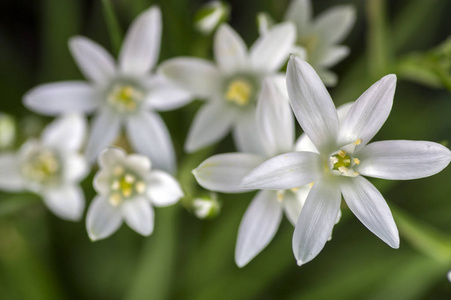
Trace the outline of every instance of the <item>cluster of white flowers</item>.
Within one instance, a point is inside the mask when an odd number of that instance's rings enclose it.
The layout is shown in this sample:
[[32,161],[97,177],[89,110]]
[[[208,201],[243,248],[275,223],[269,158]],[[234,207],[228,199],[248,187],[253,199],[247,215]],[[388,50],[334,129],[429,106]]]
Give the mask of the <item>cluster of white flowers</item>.
[[[283,23],[275,24],[265,15],[260,15],[260,36],[249,49],[236,31],[226,24],[220,25],[215,33],[213,48],[215,63],[205,59],[190,57],[171,58],[157,68],[162,30],[161,12],[158,7],[152,7],[137,17],[126,34],[117,63],[107,51],[95,42],[83,37],[73,37],[68,45],[78,66],[89,82],[74,81],[45,84],[35,87],[24,96],[24,104],[33,111],[50,116],[62,115],[45,129],[40,140],[31,140],[25,143],[17,153],[0,154],[0,188],[9,191],[29,190],[40,195],[50,210],[63,219],[80,220],[86,204],[80,183],[88,174],[90,164],[98,160],[99,170],[94,179],[94,188],[97,193],[87,212],[86,225],[91,240],[105,239],[118,229],[123,220],[135,231],[146,236],[152,234],[154,221],[154,207],[172,205],[183,197],[182,187],[173,176],[177,171],[175,154],[169,130],[157,112],[176,109],[197,98],[207,101],[196,114],[185,144],[185,152],[193,152],[221,140],[231,129],[238,152],[212,155],[192,171],[199,185],[212,192],[241,193],[258,190],[244,215],[239,227],[235,255],[236,264],[241,267],[247,264],[270,243],[277,231],[284,213],[294,227],[293,250],[299,266],[315,257],[331,237],[334,225],[340,220],[342,195],[348,207],[367,228],[393,248],[399,248],[398,231],[389,208],[381,194],[364,176],[388,179],[414,179],[433,175],[445,168],[451,160],[451,152],[440,144],[421,141],[388,141],[369,143],[386,120],[392,107],[396,83],[396,75],[387,75],[373,85],[355,101],[336,108],[324,84],[335,85],[338,77],[328,69],[349,54],[349,48],[337,45],[346,37],[355,21],[355,10],[349,6],[339,6],[323,13],[313,22],[310,0],[294,0],[287,12]],[[195,195],[191,200],[193,210],[200,219],[219,213],[220,206],[215,193],[208,198]],[[226,8],[215,2],[208,18],[199,24],[206,33],[212,31],[223,18]],[[113,146],[124,126],[126,137],[136,154],[128,155],[122,150]],[[95,113],[85,146],[86,122],[81,114]],[[304,133],[296,140],[293,112]],[[289,58],[286,76],[280,71]]]

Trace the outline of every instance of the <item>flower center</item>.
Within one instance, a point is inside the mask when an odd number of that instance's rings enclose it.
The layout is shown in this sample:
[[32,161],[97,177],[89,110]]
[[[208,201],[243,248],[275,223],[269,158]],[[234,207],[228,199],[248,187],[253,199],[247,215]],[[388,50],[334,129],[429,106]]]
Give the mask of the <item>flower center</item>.
[[226,90],[225,95],[226,100],[234,103],[239,106],[244,106],[248,104],[252,96],[253,92],[253,87],[248,80],[242,79],[236,79],[231,81],[228,86]]
[[61,165],[60,160],[58,156],[55,152],[50,149],[37,149],[29,154],[25,160],[23,164],[21,169],[24,176],[30,180],[38,183],[47,185],[52,184],[57,182],[58,176],[61,170]]
[[356,157],[353,156],[356,146],[361,145],[361,139],[359,139],[355,142],[347,145],[329,157],[329,168],[332,174],[339,176],[355,177],[361,175],[353,169],[355,166],[360,164],[360,160]]
[[310,57],[314,52],[316,47],[318,43],[318,37],[315,35],[307,35],[309,36],[304,36],[300,37],[298,42],[300,46],[304,47],[307,53],[307,59],[310,59]]
[[144,98],[144,93],[142,89],[132,84],[121,84],[117,83],[112,87],[108,93],[107,98],[108,103],[117,111],[123,113],[128,113],[135,112],[142,103]]
[[109,202],[114,206],[118,206],[120,204],[125,200],[129,199],[137,195],[143,194],[146,190],[146,186],[145,182],[140,179],[137,175],[132,172],[126,170],[121,166],[116,166],[113,171],[113,178],[111,184],[111,193],[109,198]]

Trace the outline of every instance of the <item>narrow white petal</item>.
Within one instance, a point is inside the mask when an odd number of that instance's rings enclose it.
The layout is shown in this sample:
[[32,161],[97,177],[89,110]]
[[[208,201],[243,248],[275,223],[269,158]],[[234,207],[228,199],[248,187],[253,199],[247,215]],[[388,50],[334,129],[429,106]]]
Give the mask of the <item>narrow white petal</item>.
[[65,81],[67,82],[62,82],[40,85],[27,92],[23,98],[24,105],[29,109],[35,112],[46,115],[56,115],[64,113],[80,112],[83,113],[90,113],[96,109],[100,103],[99,98],[93,88],[88,83],[80,81]]
[[24,190],[24,181],[21,174],[20,167],[19,159],[18,155],[11,153],[4,153],[0,155],[0,189],[6,191],[12,191],[12,192]]
[[288,190],[285,191],[282,203],[285,213],[289,221],[295,226],[297,222],[302,209],[304,205],[308,195],[311,189],[311,185],[305,185],[300,187],[294,191]]
[[125,37],[119,56],[119,63],[122,71],[129,74],[142,74],[150,71],[157,62],[160,50],[161,37],[162,27],[161,12],[159,8],[154,6],[139,15],[132,23]]
[[102,169],[96,173],[93,180],[93,185],[95,190],[99,195],[103,195],[105,196],[109,195],[109,194],[111,190],[112,180],[111,171],[109,170]]
[[71,114],[59,118],[54,121],[46,127],[42,134],[42,140],[45,145],[58,148],[63,150],[74,151],[79,151],[85,139],[87,128],[86,119],[80,115],[76,114]]
[[216,66],[207,60],[189,57],[181,57],[168,60],[160,64],[159,71],[161,74],[181,87],[201,97],[209,97],[215,95],[217,95],[221,88],[221,76]]
[[317,153],[307,152],[292,152],[276,156],[264,162],[249,173],[242,181],[242,187],[249,189],[275,189],[273,190],[295,188],[315,181],[323,174],[323,167],[321,158]]
[[160,169],[173,173],[176,167],[175,155],[170,134],[164,122],[158,114],[151,112],[143,112],[128,119],[126,129],[128,138],[133,147],[136,151],[149,157],[154,167]]
[[311,66],[306,62],[292,56],[288,64],[287,75],[287,86],[291,104],[296,117],[303,130],[309,137],[319,151],[328,150],[335,142],[339,126],[337,112],[333,102],[327,90],[319,77]]
[[115,75],[116,71],[115,62],[112,56],[101,46],[97,43],[85,37],[79,36],[69,39],[69,47],[74,58],[81,71],[82,71],[85,77],[97,83],[103,84]]
[[92,126],[89,138],[86,146],[85,153],[86,157],[89,162],[94,162],[101,151],[103,149],[111,145],[117,137],[119,133],[121,124],[120,118],[116,115],[109,111],[100,111],[94,118],[92,122]]
[[69,153],[65,155],[63,163],[64,165],[64,178],[66,182],[74,183],[78,183],[86,177],[89,172],[89,166],[84,156],[80,155],[77,153]]
[[179,199],[183,197],[184,195],[179,183],[174,177],[167,173],[162,171],[155,170],[150,173],[148,177],[148,182],[149,186],[148,189],[147,194],[151,201],[155,206],[168,206],[176,203]]
[[327,181],[321,180],[315,182],[311,190],[308,195],[297,222],[293,236],[293,251],[299,266],[300,265],[307,263],[318,255],[331,235],[333,227],[336,221],[340,209],[341,195],[339,188],[334,184]]
[[120,208],[124,219],[128,226],[138,233],[145,236],[149,236],[153,232],[154,224],[154,211],[149,202],[144,198],[138,197],[138,198],[127,200],[123,202]]
[[431,176],[441,171],[448,165],[451,160],[451,153],[449,149],[437,143],[422,141],[392,140],[394,141],[386,141],[376,142],[369,144],[355,155],[362,161],[357,169],[362,175],[386,179],[401,180],[414,179]]
[[277,196],[275,191],[260,191],[253,200],[246,211],[240,224],[235,252],[235,261],[239,268],[246,265],[270,243],[276,233],[282,218],[282,211],[280,203],[277,202]]
[[287,152],[293,149],[294,133],[294,120],[291,108],[288,101],[281,92],[274,81],[270,79],[266,79],[263,85],[261,95],[257,105],[257,123],[261,139],[264,144],[269,156],[273,156],[277,154]]
[[99,166],[103,169],[109,169],[113,167],[118,163],[123,161],[126,155],[125,151],[119,148],[115,147],[108,147],[100,152],[98,159]]
[[228,24],[222,24],[217,31],[214,38],[214,51],[215,59],[220,69],[226,73],[230,73],[239,70],[243,69],[246,65],[247,59],[247,48],[242,38],[238,35],[236,31],[231,28]]
[[228,153],[211,156],[201,163],[197,168],[192,171],[198,183],[203,187],[209,190],[227,193],[239,193],[245,191],[240,187],[241,182],[245,175],[264,161],[263,157],[255,154],[245,153]]
[[338,43],[342,42],[351,30],[355,22],[356,16],[356,12],[354,7],[349,5],[340,5],[332,8],[322,13],[315,19],[314,26],[314,31],[325,41],[330,44]]
[[264,142],[259,134],[259,130],[256,118],[256,114],[255,110],[249,110],[247,114],[240,115],[233,129],[233,136],[237,150],[240,152],[259,154],[266,156],[268,151],[266,151],[265,147]]
[[146,173],[150,171],[152,166],[151,162],[149,158],[143,155],[137,154],[131,154],[127,156],[125,161],[123,162],[125,166],[131,169],[141,173]]
[[69,185],[47,190],[43,194],[43,198],[46,205],[55,215],[63,219],[71,221],[79,221],[82,217],[85,206],[85,200],[84,195],[82,189],[78,186],[72,186]]
[[297,26],[298,30],[302,31],[306,26],[309,26],[312,17],[312,13],[311,0],[293,0],[287,9],[285,15],[284,20],[294,22]]
[[374,84],[359,97],[351,108],[341,127],[339,137],[339,143],[343,145],[351,143],[359,139],[362,140],[363,145],[368,143],[380,129],[388,117],[392,108],[394,95],[396,86],[396,76],[392,74],[384,77]]
[[344,198],[348,206],[356,216],[367,228],[391,247],[394,248],[399,248],[399,234],[391,212],[385,200],[378,190],[366,179],[361,176],[353,178],[346,178],[341,185],[341,190]]
[[188,152],[193,152],[207,146],[212,144],[221,139],[228,133],[235,120],[235,116],[232,111],[227,109],[222,103],[214,102],[203,105],[197,113],[193,121],[189,130],[187,139],[185,143],[185,150]]
[[91,240],[94,241],[106,238],[115,232],[121,226],[122,222],[122,218],[121,213],[119,209],[110,205],[106,197],[97,196],[92,202],[88,210],[86,220],[86,225],[88,234]]
[[329,48],[324,54],[323,58],[317,64],[324,68],[328,68],[333,66],[342,60],[347,56],[348,56],[350,52],[349,47],[345,46],[336,46]]
[[290,52],[293,48],[296,36],[296,29],[293,23],[283,23],[274,26],[264,35],[259,38],[253,45],[250,50],[250,60],[252,65],[256,70],[265,71],[277,71],[287,59]]
[[146,101],[150,108],[155,110],[162,111],[167,111],[176,109],[185,105],[192,101],[193,99],[192,93],[191,93],[186,90],[181,88],[172,82],[160,75],[157,75],[152,77],[147,86],[149,91],[148,92]]

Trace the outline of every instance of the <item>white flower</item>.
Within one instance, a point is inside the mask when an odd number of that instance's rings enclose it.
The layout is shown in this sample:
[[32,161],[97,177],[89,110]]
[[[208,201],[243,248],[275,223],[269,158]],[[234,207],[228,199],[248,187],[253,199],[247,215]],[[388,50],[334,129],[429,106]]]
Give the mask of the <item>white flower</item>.
[[216,65],[203,59],[185,57],[172,59],[161,64],[160,69],[161,73],[198,97],[207,99],[208,103],[202,106],[191,126],[185,146],[186,151],[192,152],[209,145],[223,138],[232,127],[237,147],[242,151],[250,151],[253,146],[253,140],[255,125],[255,110],[262,83],[264,77],[274,75],[286,60],[295,40],[295,29],[293,24],[286,23],[273,27],[264,37],[260,37],[248,51],[244,42],[241,38],[231,27],[226,24],[221,25],[214,37],[214,54]]
[[[293,49],[293,53],[306,60],[313,66],[326,86],[334,86],[338,80],[337,75],[328,69],[333,66],[350,54],[348,46],[339,45],[349,33],[355,23],[356,15],[354,7],[350,5],[342,5],[336,6],[322,13],[314,20],[312,18],[313,13],[311,0],[293,0],[287,10],[285,14],[284,20],[293,22],[297,28],[297,46]],[[260,33],[265,35],[272,22],[265,13],[258,16]]]
[[[193,172],[199,184],[209,190],[227,193],[241,193],[251,191],[241,189],[240,184],[245,175],[265,160],[275,155],[289,151],[310,151],[311,147],[305,137],[301,136],[295,147],[294,142],[294,120],[288,101],[280,92],[273,81],[268,79],[264,81],[260,100],[257,105],[257,126],[256,138],[260,143],[259,152],[247,153],[231,153],[215,155],[205,160]],[[311,186],[308,184],[284,190],[266,191],[259,191],[250,204],[241,222],[236,246],[235,259],[237,265],[242,268],[268,245],[277,231],[282,217],[283,211],[294,227]],[[347,109],[348,105],[342,108]]]
[[86,222],[87,229],[90,239],[94,241],[108,237],[118,229],[124,219],[128,226],[140,234],[147,236],[152,233],[154,224],[154,213],[152,205],[157,206],[167,206],[175,203],[184,195],[178,183],[172,176],[165,172],[157,170],[151,170],[151,162],[146,156],[136,154],[126,155],[123,150],[116,148],[108,148],[101,153],[98,161],[100,168],[94,179],[94,187],[98,194],[92,202],[88,210]]
[[187,92],[180,89],[171,84],[160,75],[152,75],[148,72],[153,68],[158,60],[161,36],[161,13],[158,7],[152,7],[136,18],[125,37],[119,56],[118,66],[106,50],[98,44],[84,37],[73,37],[69,43],[70,49],[79,67],[89,82],[73,81],[45,84],[32,89],[24,98],[24,102],[27,107],[37,112],[49,115],[75,111],[86,113],[95,112],[90,136],[86,148],[86,154],[89,161],[93,162],[101,150],[112,143],[118,136],[123,125],[131,144],[136,151],[150,157],[156,167],[171,172],[175,171],[175,157],[172,142],[168,131],[162,119],[154,110],[165,111],[179,107],[187,103],[191,97]]
[[68,115],[58,119],[46,127],[40,140],[28,140],[17,153],[6,153],[0,155],[0,189],[14,192],[28,190],[40,195],[49,209],[60,218],[73,221],[80,220],[84,211],[85,201],[82,189],[80,188],[79,183],[88,173],[87,161],[78,153],[84,140],[86,128],[86,121],[79,115]]
[[340,205],[342,194],[349,208],[367,228],[393,248],[399,248],[399,238],[398,231],[388,206],[383,197],[373,185],[361,175],[387,179],[412,179],[430,176],[439,172],[448,165],[451,159],[451,152],[445,147],[433,142],[399,140],[368,143],[379,130],[387,118],[391,110],[396,83],[396,77],[392,75],[385,76],[368,89],[352,106],[340,126],[336,109],[326,89],[317,74],[309,64],[293,56],[289,61],[287,75],[287,86],[292,107],[299,123],[319,153],[307,152],[293,152],[280,155],[268,160],[253,170],[243,180],[243,187],[257,189],[287,189],[314,182],[297,222],[293,238],[293,250],[299,265],[306,263],[315,257],[324,246],[332,231]]

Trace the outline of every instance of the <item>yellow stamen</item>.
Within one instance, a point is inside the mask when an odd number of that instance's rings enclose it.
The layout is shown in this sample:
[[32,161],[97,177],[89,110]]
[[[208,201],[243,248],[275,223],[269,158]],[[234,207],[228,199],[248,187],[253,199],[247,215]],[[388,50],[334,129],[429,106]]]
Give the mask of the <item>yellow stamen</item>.
[[110,204],[112,204],[114,206],[118,206],[122,201],[122,199],[120,195],[116,193],[115,193],[111,195],[110,194],[109,200]]
[[338,155],[342,157],[343,158],[345,158],[346,154],[347,153],[343,150],[340,150],[338,153]]
[[353,143],[356,145],[360,145],[362,142],[362,140],[360,139],[357,140]]
[[238,79],[239,80],[235,80],[230,83],[225,94],[225,97],[227,101],[233,102],[240,106],[245,106],[249,101],[251,97],[252,93],[252,87],[248,82],[244,80]]
[[357,166],[358,165],[360,164],[360,160],[358,158],[354,158],[354,162]]

